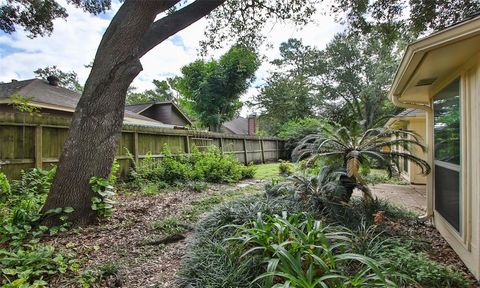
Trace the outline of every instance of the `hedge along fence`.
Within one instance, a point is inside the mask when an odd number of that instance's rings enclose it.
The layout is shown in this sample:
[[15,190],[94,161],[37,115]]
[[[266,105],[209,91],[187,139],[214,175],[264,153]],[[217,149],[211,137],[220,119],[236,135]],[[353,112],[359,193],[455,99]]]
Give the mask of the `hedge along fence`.
[[[150,152],[154,158],[163,158],[162,151],[165,144],[169,147],[172,154],[181,154],[190,153],[194,145],[201,151],[205,150],[212,146],[217,146],[223,153],[232,154],[241,162],[247,164],[251,162],[258,163],[272,162],[284,157],[284,142],[276,138],[203,132],[192,130],[163,128],[125,124],[117,147],[116,158],[121,166],[121,175],[125,176],[132,166],[131,155],[135,162],[141,161]],[[57,163],[67,136],[70,119],[62,117],[43,114],[39,115],[31,115],[19,113],[0,113],[0,168],[11,180],[19,177],[21,170],[33,168],[45,168]]]

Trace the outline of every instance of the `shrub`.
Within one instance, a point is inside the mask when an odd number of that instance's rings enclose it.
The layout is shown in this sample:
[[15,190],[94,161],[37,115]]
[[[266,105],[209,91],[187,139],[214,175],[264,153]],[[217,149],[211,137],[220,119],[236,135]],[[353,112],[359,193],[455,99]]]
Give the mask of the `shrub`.
[[293,172],[293,168],[294,168],[292,164],[288,161],[281,161],[279,165],[279,170],[280,174],[285,175],[291,175]]
[[402,246],[397,246],[386,250],[379,256],[385,259],[386,266],[399,272],[409,276],[412,280],[401,278],[397,279],[399,284],[411,284],[416,282],[422,287],[440,288],[447,287],[469,287],[469,283],[465,279],[462,274],[438,263],[428,258],[428,255],[422,252],[414,252]]
[[229,155],[224,154],[215,146],[202,153],[193,147],[193,154],[181,156],[173,156],[166,146],[163,151],[164,157],[161,161],[156,161],[149,153],[131,174],[134,184],[140,188],[148,182],[164,182],[170,185],[182,185],[191,181],[204,181],[214,183],[232,183],[237,182],[242,179],[253,178],[255,171],[254,166],[245,166]]
[[223,183],[221,182],[232,183],[237,182],[242,179],[242,174],[243,166],[235,159],[231,156],[223,153],[215,146],[202,153],[198,152],[194,152],[194,156],[195,160],[194,165],[194,174],[197,179],[203,179],[208,182],[217,183]]
[[13,250],[0,249],[0,261],[2,268],[2,272],[4,276],[0,283],[5,287],[40,287],[49,286],[45,280],[55,274],[62,274],[68,271],[77,271],[79,267],[79,263],[74,259],[74,255],[55,251],[54,247],[49,245],[33,244],[28,244]]
[[289,121],[285,123],[281,126],[277,135],[280,139],[286,140],[285,147],[287,151],[288,155],[290,155],[292,151],[298,144],[301,139],[308,135],[317,133],[321,125],[321,120],[314,118],[307,118],[303,119],[294,119]]

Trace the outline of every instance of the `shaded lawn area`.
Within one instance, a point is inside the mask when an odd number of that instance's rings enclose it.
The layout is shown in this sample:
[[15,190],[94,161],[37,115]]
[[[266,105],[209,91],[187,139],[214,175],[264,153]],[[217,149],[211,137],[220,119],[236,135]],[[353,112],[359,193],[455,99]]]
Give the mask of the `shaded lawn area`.
[[285,177],[279,174],[279,167],[280,163],[266,163],[268,164],[263,164],[255,165],[256,171],[254,177],[254,178],[260,180],[267,180],[267,181],[284,179]]

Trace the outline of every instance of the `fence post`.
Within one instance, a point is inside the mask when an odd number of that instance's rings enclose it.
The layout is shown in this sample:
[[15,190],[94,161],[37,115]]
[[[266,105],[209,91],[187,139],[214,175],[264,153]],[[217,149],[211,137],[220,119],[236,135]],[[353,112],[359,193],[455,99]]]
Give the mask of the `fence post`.
[[276,158],[277,161],[277,163],[280,157],[279,141],[277,139],[276,141],[276,156],[277,160]]
[[139,162],[139,141],[138,132],[134,132],[134,161],[135,166],[138,166]]
[[37,168],[41,168],[43,167],[43,163],[42,148],[43,150],[42,143],[42,129],[43,129],[41,125],[39,125],[35,127],[35,147],[34,145],[35,153],[35,167]]
[[265,163],[265,154],[264,143],[263,139],[260,140],[261,148],[261,157],[262,163]]
[[186,149],[186,153],[189,154],[191,153],[190,140],[190,139],[189,135],[186,135],[185,142]]
[[223,137],[220,137],[220,148],[222,155],[224,152],[224,144]]
[[245,165],[248,165],[248,154],[247,149],[246,140],[244,137],[243,141],[244,155],[245,161]]

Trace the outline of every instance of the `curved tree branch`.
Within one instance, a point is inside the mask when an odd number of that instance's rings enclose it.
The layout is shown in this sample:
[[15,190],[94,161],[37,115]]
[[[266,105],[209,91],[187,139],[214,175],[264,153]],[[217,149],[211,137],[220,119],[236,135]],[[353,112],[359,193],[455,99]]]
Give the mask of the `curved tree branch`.
[[208,14],[216,8],[226,2],[226,0],[198,0],[181,9],[154,22],[144,36],[139,48],[139,57],[141,57],[153,48],[169,37],[189,26]]

